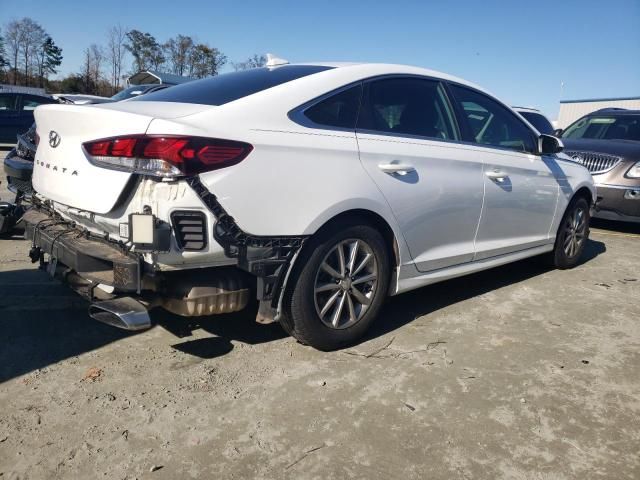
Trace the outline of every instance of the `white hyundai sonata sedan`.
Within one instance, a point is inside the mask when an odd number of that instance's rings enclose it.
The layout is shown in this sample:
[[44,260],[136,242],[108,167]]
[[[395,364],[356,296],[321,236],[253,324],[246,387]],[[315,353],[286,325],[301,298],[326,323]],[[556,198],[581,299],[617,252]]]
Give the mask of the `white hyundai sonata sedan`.
[[577,265],[589,234],[590,207],[597,195],[589,171],[562,154],[560,140],[540,134],[514,110],[473,84],[438,72],[400,65],[315,63],[258,68],[191,82],[124,102],[90,106],[46,105],[35,111],[39,139],[34,170],[35,206],[25,216],[28,237],[34,242],[30,257],[54,276],[63,279],[92,302],[88,313],[94,318],[129,330],[151,327],[148,310],[158,306],[185,317],[235,312],[258,300],[258,322],[279,321],[286,331],[302,342],[323,350],[338,348],[358,340],[375,320],[386,297],[436,282],[545,253],[559,269]]

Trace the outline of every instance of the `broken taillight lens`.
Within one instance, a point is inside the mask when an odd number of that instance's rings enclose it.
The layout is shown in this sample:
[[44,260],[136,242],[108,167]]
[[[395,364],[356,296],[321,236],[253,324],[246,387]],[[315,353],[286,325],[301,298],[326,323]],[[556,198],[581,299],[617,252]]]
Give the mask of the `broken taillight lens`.
[[90,162],[99,167],[161,177],[171,177],[193,175],[234,165],[243,160],[253,149],[252,145],[242,142],[211,138],[153,135],[136,135],[107,138],[84,143],[83,147]]

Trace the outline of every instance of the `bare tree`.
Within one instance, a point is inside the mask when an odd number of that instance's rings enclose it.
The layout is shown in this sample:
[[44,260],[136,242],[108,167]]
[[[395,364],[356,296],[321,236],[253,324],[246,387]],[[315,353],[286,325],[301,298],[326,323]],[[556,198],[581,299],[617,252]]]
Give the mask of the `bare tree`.
[[104,59],[104,54],[102,48],[95,44],[93,44],[85,49],[82,70],[80,75],[83,81],[85,93],[95,94],[102,93],[99,91],[104,89],[100,86],[105,82],[101,82],[102,74],[102,66]]
[[265,55],[254,54],[254,55],[243,62],[235,63],[231,63],[236,71],[262,67],[266,65],[267,59]]
[[22,32],[22,40],[20,48],[22,55],[22,59],[24,70],[25,84],[28,85],[31,71],[37,66],[37,55],[38,51],[46,39],[46,33],[42,27],[36,22],[30,18],[26,17],[20,21]]
[[107,36],[107,48],[106,55],[107,61],[110,67],[111,84],[113,92],[114,93],[119,90],[122,73],[124,59],[126,52],[125,44],[126,38],[126,29],[119,24],[109,29]]
[[105,57],[103,48],[95,44],[90,44],[89,51],[91,59],[91,78],[94,84],[97,86],[102,76],[102,65]]
[[17,85],[18,69],[18,60],[23,39],[23,32],[20,21],[15,20],[7,23],[5,37],[8,50],[8,56],[12,61],[10,66],[13,70],[13,84]]

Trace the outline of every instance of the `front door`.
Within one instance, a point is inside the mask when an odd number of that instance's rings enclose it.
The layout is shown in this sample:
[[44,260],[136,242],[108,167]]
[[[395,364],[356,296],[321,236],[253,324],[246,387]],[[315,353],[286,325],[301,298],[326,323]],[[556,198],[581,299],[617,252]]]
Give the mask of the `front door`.
[[559,184],[554,175],[554,158],[537,155],[537,137],[531,129],[508,109],[493,99],[477,91],[462,86],[450,86],[462,116],[461,122],[471,136],[470,141],[475,144],[476,157],[483,160],[485,190],[484,205],[476,239],[476,260],[513,252],[553,242],[549,232],[554,217],[559,190]]
[[18,95],[14,94],[0,94],[0,143],[7,143],[16,144],[16,135],[19,129],[19,114]]

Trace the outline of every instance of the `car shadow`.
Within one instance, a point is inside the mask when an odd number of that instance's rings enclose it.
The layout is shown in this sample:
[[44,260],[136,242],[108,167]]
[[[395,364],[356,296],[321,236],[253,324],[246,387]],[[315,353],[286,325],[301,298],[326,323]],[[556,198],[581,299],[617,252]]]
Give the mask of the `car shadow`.
[[210,359],[230,352],[233,348],[232,340],[252,345],[278,340],[288,336],[278,323],[264,325],[256,323],[257,302],[251,304],[241,312],[203,317],[180,317],[159,309],[153,312],[153,321],[181,339],[191,337],[194,331],[201,329],[214,336],[183,341],[172,345],[173,348],[182,352],[202,358]]
[[[76,356],[95,350],[133,335],[144,335],[144,332],[131,332],[103,324],[90,318],[87,312],[88,302],[60,282],[51,279],[42,271],[35,268],[0,272],[0,384],[14,378]],[[160,308],[149,312],[153,323],[162,327],[179,338],[189,340],[170,345],[177,350],[201,358],[212,358],[229,353],[233,348],[231,340],[252,344],[256,344],[285,338],[286,334],[278,324],[260,325],[255,322],[257,306],[252,306],[244,311],[231,314],[197,318],[187,318],[173,315]],[[195,329],[201,329],[213,335],[206,338],[188,339]]]
[[15,377],[55,364],[62,360],[95,350],[133,334],[132,333],[104,325],[89,318],[87,314],[88,303],[65,286],[51,279],[43,272],[35,268],[0,272],[0,384]]
[[[144,332],[130,332],[102,324],[90,318],[87,313],[88,303],[65,286],[49,279],[43,271],[25,269],[0,272],[0,383],[75,356],[95,350],[133,335],[144,335]],[[390,299],[384,307],[380,318],[361,342],[367,341],[402,327],[417,318],[448,306],[505,286],[516,284],[551,270],[540,258],[532,258],[482,272],[428,286]],[[247,309],[238,313],[197,318],[178,317],[160,309],[151,312],[152,321],[182,340],[170,345],[174,349],[199,358],[209,359],[225,355],[233,350],[232,340],[253,345],[278,340],[287,336],[278,323],[262,325],[255,322],[257,304]],[[582,262],[590,261],[607,250],[603,242],[589,240]],[[191,339],[196,328],[211,333],[211,337]]]
[[592,218],[589,225],[593,228],[620,233],[636,234],[640,234],[640,223],[635,223],[618,221],[608,220],[596,218]]
[[[517,284],[555,269],[542,257],[533,257],[520,261],[472,274],[423,287],[397,296],[391,297],[384,306],[379,318],[365,336],[360,343],[371,340],[398,329],[418,318],[449,306],[507,286]],[[586,246],[580,265],[590,261],[606,251],[606,245],[602,242],[589,239]]]

